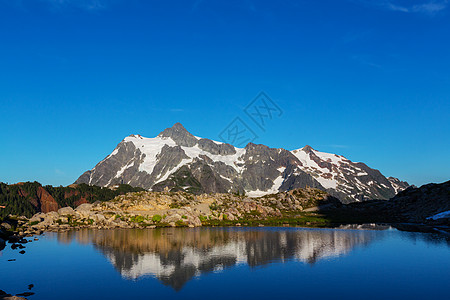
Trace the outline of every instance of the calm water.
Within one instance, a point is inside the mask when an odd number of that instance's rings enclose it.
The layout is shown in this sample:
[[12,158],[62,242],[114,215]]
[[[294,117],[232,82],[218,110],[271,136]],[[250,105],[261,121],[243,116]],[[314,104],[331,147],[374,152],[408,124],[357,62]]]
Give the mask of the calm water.
[[[32,299],[206,299],[275,299],[279,298],[350,299],[448,299],[450,292],[450,238],[429,234],[401,232],[396,230],[348,230],[280,228],[200,228],[193,229],[122,230],[100,231],[90,230],[56,234],[47,234],[38,241],[27,244],[24,256],[9,248],[0,252],[0,289],[13,294],[28,291],[27,284],[34,284]],[[7,259],[17,259],[11,263]]]

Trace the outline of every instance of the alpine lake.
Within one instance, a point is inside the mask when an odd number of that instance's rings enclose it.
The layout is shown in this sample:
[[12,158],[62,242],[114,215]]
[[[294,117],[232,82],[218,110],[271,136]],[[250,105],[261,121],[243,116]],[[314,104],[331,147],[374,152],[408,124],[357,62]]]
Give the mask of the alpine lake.
[[26,244],[25,255],[7,246],[0,254],[0,289],[10,294],[21,294],[30,299],[174,299],[279,299],[450,299],[450,237],[446,235],[400,231],[386,226],[375,230],[347,229],[326,229],[259,227],[220,227],[98,230],[89,229],[56,233],[46,233]]

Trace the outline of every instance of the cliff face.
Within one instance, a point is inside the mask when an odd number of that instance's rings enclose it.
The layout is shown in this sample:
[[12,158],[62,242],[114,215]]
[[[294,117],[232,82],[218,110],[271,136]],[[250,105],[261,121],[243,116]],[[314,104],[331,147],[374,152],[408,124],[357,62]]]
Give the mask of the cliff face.
[[44,188],[40,187],[39,187],[37,191],[37,199],[40,210],[41,211],[45,213],[52,211],[56,211],[60,208],[58,204],[55,200]]

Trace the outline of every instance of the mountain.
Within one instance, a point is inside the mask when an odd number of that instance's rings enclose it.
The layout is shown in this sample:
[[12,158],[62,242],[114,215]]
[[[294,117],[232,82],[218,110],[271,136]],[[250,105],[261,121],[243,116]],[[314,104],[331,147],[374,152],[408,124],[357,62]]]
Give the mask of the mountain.
[[320,152],[308,146],[292,151],[250,143],[244,148],[237,148],[232,145],[194,136],[185,129],[179,122],[172,127],[166,129],[154,138],[145,138],[139,135],[130,135],[118,144],[114,151],[90,170],[81,175],[75,183],[85,183],[90,185],[109,186],[122,183],[155,191],[167,189],[172,191],[183,190],[194,193],[244,193],[249,196],[259,196],[297,188],[312,187],[321,189],[340,199],[344,203],[363,201],[371,199],[388,199],[409,186],[407,183],[391,177],[386,178],[377,170],[370,168],[363,163],[351,161],[342,156]]

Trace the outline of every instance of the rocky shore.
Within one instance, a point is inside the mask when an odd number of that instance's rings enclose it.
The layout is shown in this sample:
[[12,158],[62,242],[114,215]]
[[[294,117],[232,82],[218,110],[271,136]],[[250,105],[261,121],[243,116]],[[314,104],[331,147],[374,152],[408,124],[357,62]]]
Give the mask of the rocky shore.
[[75,208],[67,207],[46,213],[39,213],[28,219],[21,217],[16,220],[17,224],[13,225],[18,237],[27,237],[41,234],[46,231],[64,231],[85,228],[101,229],[124,228],[188,227],[228,225],[245,226],[290,224],[312,226],[325,226],[327,222],[318,215],[319,210],[336,208],[342,204],[337,199],[318,189],[307,188],[256,198],[250,198],[242,196],[229,194],[210,194],[194,195],[183,192],[136,192],[118,196],[111,201],[82,204]]

